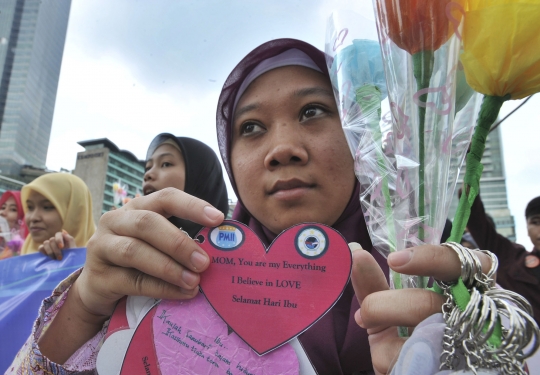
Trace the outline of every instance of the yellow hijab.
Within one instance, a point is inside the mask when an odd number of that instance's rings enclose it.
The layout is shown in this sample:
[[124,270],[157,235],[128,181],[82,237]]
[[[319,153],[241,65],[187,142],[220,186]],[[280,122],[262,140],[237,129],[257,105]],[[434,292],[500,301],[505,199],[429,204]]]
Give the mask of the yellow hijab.
[[[92,201],[90,192],[84,182],[78,177],[74,175],[65,173],[51,173],[39,177],[29,184],[25,185],[21,191],[21,199],[25,213],[27,212],[27,201],[30,191],[34,191],[46,197],[55,207],[62,219],[63,224],[62,228],[73,236],[78,247],[84,247],[95,231],[95,227],[92,212]],[[21,251],[21,255],[33,253],[37,252],[40,244],[33,241],[31,233],[29,234],[24,243]]]

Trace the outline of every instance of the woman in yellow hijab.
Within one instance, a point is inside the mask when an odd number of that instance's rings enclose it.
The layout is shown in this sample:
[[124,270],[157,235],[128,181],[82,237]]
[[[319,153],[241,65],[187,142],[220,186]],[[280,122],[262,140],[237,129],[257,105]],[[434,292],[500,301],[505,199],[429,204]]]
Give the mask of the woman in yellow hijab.
[[20,255],[34,253],[39,251],[53,258],[62,259],[61,249],[84,247],[95,231],[95,226],[92,213],[92,202],[90,193],[85,183],[77,176],[65,173],[52,173],[41,176],[22,188],[21,197],[25,213],[25,221],[30,233],[24,243]]

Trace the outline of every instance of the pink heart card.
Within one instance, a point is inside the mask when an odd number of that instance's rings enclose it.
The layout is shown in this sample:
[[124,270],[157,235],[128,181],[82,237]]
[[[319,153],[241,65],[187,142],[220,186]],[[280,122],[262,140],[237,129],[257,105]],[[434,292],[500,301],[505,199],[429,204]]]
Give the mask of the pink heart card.
[[292,227],[281,233],[267,249],[253,231],[243,224],[235,221],[224,221],[220,227],[202,229],[197,238],[211,260],[210,266],[201,276],[200,287],[207,299],[219,315],[253,350],[262,355],[277,348],[305,331],[325,314],[337,302],[349,280],[352,264],[352,257],[347,242],[340,233],[325,225],[313,223],[301,224]]

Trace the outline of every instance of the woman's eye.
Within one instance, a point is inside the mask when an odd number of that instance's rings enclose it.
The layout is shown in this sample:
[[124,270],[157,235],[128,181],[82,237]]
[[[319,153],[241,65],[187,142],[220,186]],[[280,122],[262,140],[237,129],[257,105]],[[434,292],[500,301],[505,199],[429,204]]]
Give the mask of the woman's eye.
[[48,206],[43,206],[43,209],[47,211],[55,210],[55,207],[51,205],[46,205]]
[[301,117],[300,121],[302,121],[315,117],[319,116],[325,113],[326,113],[326,111],[319,107],[314,106],[310,106],[308,107],[303,109],[302,114],[301,112]]
[[173,165],[169,162],[163,162],[161,166],[164,167],[169,167]]
[[261,125],[254,123],[246,123],[242,125],[241,130],[241,134],[244,135],[248,135],[262,132],[264,129]]

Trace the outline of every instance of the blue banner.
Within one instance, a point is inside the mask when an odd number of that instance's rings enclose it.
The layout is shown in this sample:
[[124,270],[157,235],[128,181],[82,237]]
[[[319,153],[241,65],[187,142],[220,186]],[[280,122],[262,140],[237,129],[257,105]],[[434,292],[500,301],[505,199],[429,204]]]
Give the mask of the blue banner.
[[86,248],[80,248],[62,252],[64,256],[62,261],[53,260],[39,253],[28,255],[18,256],[0,261],[0,375],[5,372],[19,350],[30,335],[42,301],[51,294],[54,288],[63,280],[73,272],[84,265],[86,254]]

